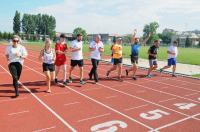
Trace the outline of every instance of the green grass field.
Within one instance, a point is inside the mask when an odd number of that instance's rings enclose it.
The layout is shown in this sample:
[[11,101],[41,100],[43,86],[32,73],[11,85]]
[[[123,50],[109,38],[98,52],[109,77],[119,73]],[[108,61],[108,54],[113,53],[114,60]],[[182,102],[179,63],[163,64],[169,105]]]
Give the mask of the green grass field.
[[[177,60],[179,63],[190,64],[196,65],[200,65],[200,49],[190,48],[178,48],[179,52],[179,54],[177,58]],[[158,60],[166,60],[167,58],[167,47],[160,47],[159,50],[158,56]],[[43,42],[26,42],[25,44],[33,47],[33,49],[39,50],[44,44]],[[139,58],[147,59],[148,56],[147,53],[149,46],[144,47],[143,45],[140,50]],[[125,58],[129,58],[130,54],[130,46],[123,46],[123,57]],[[105,45],[105,50],[104,55],[109,55],[111,54],[110,45],[106,44]],[[85,53],[89,52],[87,43],[86,45],[85,43],[83,49],[84,53]],[[4,43],[6,42],[1,42]]]
[[193,77],[200,78],[200,74],[195,74],[197,75],[192,75]]

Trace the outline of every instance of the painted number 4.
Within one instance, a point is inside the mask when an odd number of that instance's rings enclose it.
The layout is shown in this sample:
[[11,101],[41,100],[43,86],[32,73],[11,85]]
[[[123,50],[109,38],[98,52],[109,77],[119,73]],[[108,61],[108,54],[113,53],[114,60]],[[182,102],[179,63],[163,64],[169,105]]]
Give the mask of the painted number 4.
[[116,120],[112,120],[114,121],[110,121],[99,124],[96,125],[91,127],[91,132],[115,132],[119,129],[117,128],[126,128],[128,125],[124,122]]
[[197,104],[191,103],[177,103],[173,105],[177,106],[179,109],[184,110],[188,110],[192,108],[193,107],[197,106]]
[[164,111],[157,109],[156,110],[150,111],[146,113],[141,113],[140,116],[141,117],[148,120],[156,120],[160,118],[164,115],[169,115],[171,114]]

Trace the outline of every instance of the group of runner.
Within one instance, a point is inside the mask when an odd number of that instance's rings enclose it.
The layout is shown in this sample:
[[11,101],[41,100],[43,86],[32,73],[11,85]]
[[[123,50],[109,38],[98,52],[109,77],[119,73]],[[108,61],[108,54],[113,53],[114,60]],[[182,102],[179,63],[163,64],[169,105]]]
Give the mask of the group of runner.
[[[47,88],[46,92],[51,93],[51,84],[54,83],[58,84],[59,82],[58,77],[61,71],[63,75],[62,85],[66,85],[73,82],[72,73],[75,67],[78,66],[79,68],[79,74],[80,84],[82,85],[86,83],[83,79],[83,69],[84,65],[83,56],[83,43],[81,34],[77,34],[76,38],[69,47],[66,42],[65,35],[61,33],[60,37],[59,42],[57,42],[54,50],[52,47],[52,42],[49,38],[45,40],[44,46],[40,52],[39,59],[42,63],[43,71],[46,77]],[[15,35],[12,40],[12,44],[7,47],[6,52],[6,57],[8,61],[8,66],[13,79],[13,85],[15,89],[16,97],[20,95],[18,89],[19,85],[18,83],[21,74],[24,60],[28,55],[25,47],[20,44],[20,37]],[[104,51],[104,45],[102,41],[100,35],[96,35],[93,41],[89,45],[90,55],[92,66],[92,68],[88,75],[90,80],[94,79],[94,83],[97,83],[99,81],[98,72],[98,66],[101,59],[101,55]],[[111,47],[112,55],[111,55],[113,66],[107,71],[106,76],[109,77],[110,73],[115,70],[118,70],[118,80],[123,82],[122,75],[122,59],[123,55],[122,52],[123,48],[122,43],[122,37],[116,37],[113,42],[113,44]],[[132,67],[128,69],[124,69],[127,77],[132,70],[132,79],[137,81],[136,75],[138,60],[139,52],[141,45],[146,43],[153,33],[149,33],[142,43],[136,36],[138,30],[134,30],[132,37],[131,46],[131,53],[130,57],[131,59]],[[158,68],[157,59],[158,51],[160,43],[160,40],[155,40],[153,44],[148,51],[149,66],[148,72],[146,76],[148,78],[152,77],[151,72]],[[167,54],[168,52],[168,65],[160,69],[161,74],[164,69],[170,68],[173,64],[173,72],[172,76],[176,77],[175,73],[176,67],[176,58],[178,53],[177,46],[178,43],[175,40],[172,45],[168,49]],[[67,54],[71,52],[71,61],[69,71],[69,77],[67,80]]]

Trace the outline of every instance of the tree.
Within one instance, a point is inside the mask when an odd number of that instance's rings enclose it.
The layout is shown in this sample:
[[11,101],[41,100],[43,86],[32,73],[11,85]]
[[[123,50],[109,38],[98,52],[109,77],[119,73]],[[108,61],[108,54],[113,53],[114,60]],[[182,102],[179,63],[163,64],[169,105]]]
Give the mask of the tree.
[[198,47],[200,47],[200,41],[199,39]]
[[143,33],[144,31],[143,38],[147,38],[145,37],[150,33],[152,33],[152,35],[148,41],[147,42],[148,44],[153,41],[155,41],[151,39],[159,38],[157,34],[156,36],[156,32],[159,27],[159,26],[158,22],[152,22],[149,24],[147,24],[144,26]]
[[19,34],[20,32],[21,27],[20,14],[17,10],[15,13],[15,15],[13,19],[13,30],[15,34]]
[[8,39],[8,34],[9,33],[5,32],[3,34],[3,39]]
[[167,44],[171,43],[172,39],[172,36],[175,34],[173,32],[169,32],[167,33],[164,35],[163,35],[161,39],[162,39],[163,43]]
[[159,34],[155,34],[151,35],[151,36],[147,42],[147,44],[152,44],[155,40],[159,40],[161,38],[157,35]]
[[76,35],[80,33],[80,35],[81,33],[83,37],[83,41],[87,41],[87,35],[86,30],[85,30],[80,27],[79,27],[75,29],[74,28],[73,35],[74,37],[78,36]]
[[3,35],[1,31],[0,32],[0,39],[4,38],[3,37]]
[[188,36],[187,36],[185,44],[185,47],[190,47],[192,44]]

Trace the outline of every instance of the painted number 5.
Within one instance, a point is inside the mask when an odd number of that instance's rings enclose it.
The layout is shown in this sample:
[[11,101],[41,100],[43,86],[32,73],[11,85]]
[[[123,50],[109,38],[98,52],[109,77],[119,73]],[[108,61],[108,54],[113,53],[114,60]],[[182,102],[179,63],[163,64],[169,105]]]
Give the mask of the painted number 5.
[[115,132],[119,129],[117,128],[126,128],[128,125],[125,123],[121,121],[115,120],[111,121],[110,121],[99,124],[91,127],[91,132]]
[[170,115],[170,114],[164,111],[157,109],[156,110],[150,111],[146,113],[141,113],[140,116],[141,117],[148,120],[155,120],[160,118],[164,115]]

